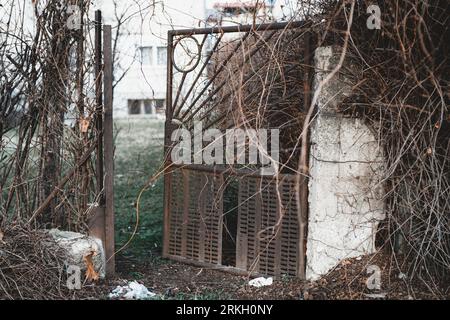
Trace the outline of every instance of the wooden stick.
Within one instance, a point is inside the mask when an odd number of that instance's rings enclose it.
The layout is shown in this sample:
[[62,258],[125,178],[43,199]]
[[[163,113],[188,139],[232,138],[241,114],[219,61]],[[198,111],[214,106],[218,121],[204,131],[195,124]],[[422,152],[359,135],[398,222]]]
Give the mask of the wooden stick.
[[105,185],[105,203],[106,207],[105,216],[105,242],[106,266],[106,273],[107,277],[112,277],[115,273],[115,227],[114,208],[114,154],[113,131],[113,87],[112,83],[113,79],[112,42],[112,34],[110,25],[105,25],[103,37],[104,43],[104,107],[105,111],[104,120],[104,139]]

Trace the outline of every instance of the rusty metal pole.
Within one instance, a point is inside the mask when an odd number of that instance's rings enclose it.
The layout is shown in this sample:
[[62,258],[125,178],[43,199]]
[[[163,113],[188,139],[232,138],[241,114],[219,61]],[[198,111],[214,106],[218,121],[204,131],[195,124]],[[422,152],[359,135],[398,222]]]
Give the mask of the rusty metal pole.
[[[169,168],[171,164],[170,153],[171,137],[173,130],[173,126],[172,122],[174,107],[172,104],[173,94],[173,69],[172,65],[173,61],[173,35],[171,31],[168,32],[167,55],[167,76],[166,109],[165,136],[164,146],[165,168]],[[169,235],[169,220],[170,206],[171,174],[166,172],[164,175],[164,205],[163,228],[163,257],[168,257]]]
[[281,30],[287,28],[296,28],[305,26],[308,23],[304,21],[291,21],[287,22],[276,22],[260,24],[255,25],[251,24],[245,25],[238,25],[218,27],[196,28],[183,29],[173,30],[169,32],[174,36],[189,35],[209,34],[232,33],[240,32],[257,31]]
[[103,37],[104,53],[104,107],[105,111],[104,120],[104,145],[105,167],[105,204],[106,208],[105,215],[105,251],[107,263],[106,264],[106,271],[107,277],[112,277],[115,272],[115,242],[114,237],[115,233],[114,208],[114,156],[113,133],[113,87],[112,83],[113,79],[112,42],[112,33],[110,25],[105,25]]

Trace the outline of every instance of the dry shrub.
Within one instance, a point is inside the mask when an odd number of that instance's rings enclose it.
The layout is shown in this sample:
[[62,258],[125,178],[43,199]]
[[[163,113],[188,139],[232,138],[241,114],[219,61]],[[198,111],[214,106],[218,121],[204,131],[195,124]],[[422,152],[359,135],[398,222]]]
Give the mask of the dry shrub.
[[0,299],[14,300],[19,299],[67,299],[71,297],[71,294],[66,287],[66,281],[64,261],[66,254],[64,250],[58,247],[50,235],[44,231],[36,231],[29,227],[16,224],[9,224],[3,231],[3,238],[0,242]]
[[[384,233],[386,246],[393,249],[394,257],[398,258],[398,268],[406,268],[411,278],[417,277],[427,283],[429,289],[434,292],[440,291],[439,285],[448,287],[450,278],[450,122],[448,85],[450,72],[449,55],[450,19],[448,15],[450,5],[449,1],[416,1],[403,0],[380,2],[382,30],[371,30],[366,27],[366,4],[358,2],[356,14],[351,32],[351,40],[347,60],[360,68],[342,70],[349,77],[355,78],[353,93],[341,106],[341,111],[349,116],[364,118],[370,126],[374,128],[379,142],[384,148],[386,163],[384,182],[386,192],[387,216]],[[321,34],[324,45],[336,44],[342,41],[346,20],[343,8],[332,5],[324,5],[327,30]]]
[[[91,79],[93,46],[88,37],[89,24],[84,27],[84,32],[67,28],[68,12],[60,0],[37,1],[33,11],[24,13],[16,1],[8,0],[0,10],[0,102],[0,222],[17,219],[28,220],[50,196],[71,169],[75,167],[76,172],[36,218],[41,227],[57,227],[77,231],[85,231],[90,212],[88,204],[98,202],[99,194],[95,184],[94,156],[79,168],[77,164],[92,143],[98,138],[99,134],[92,126],[88,133],[82,132],[79,125],[82,118],[89,118],[93,124],[95,102],[87,95],[94,86]],[[28,22],[17,18],[34,14],[35,33],[26,33]],[[84,9],[84,16],[88,12],[90,1],[76,1]],[[7,7],[16,14],[10,18],[14,21],[9,23]]]
[[[382,248],[390,248],[398,268],[409,273],[409,280],[422,279],[431,292],[437,293],[448,288],[450,280],[450,138],[449,87],[450,3],[445,0],[434,1],[428,0],[380,1],[382,30],[367,29],[367,7],[370,3],[355,1],[355,9],[345,64],[340,73],[343,79],[352,79],[353,93],[339,106],[339,111],[346,116],[363,118],[374,130],[386,157],[383,183],[386,191],[385,201],[387,218],[379,238]],[[281,146],[281,162],[294,169],[300,153],[298,142],[304,120],[305,106],[303,92],[307,67],[304,34],[309,30],[313,35],[313,43],[318,46],[343,45],[352,1],[314,1],[314,9],[307,18],[310,27],[276,32],[269,40],[270,32],[249,36],[226,66],[226,70],[215,82],[216,88],[226,81],[224,88],[210,103],[219,107],[218,113],[208,113],[208,117],[222,119],[221,128],[236,126],[255,128],[282,127]],[[214,67],[220,66],[239,40],[222,48],[209,72],[214,75]],[[301,1],[303,9],[311,5],[311,1]],[[257,47],[261,47],[255,55],[249,56]]]

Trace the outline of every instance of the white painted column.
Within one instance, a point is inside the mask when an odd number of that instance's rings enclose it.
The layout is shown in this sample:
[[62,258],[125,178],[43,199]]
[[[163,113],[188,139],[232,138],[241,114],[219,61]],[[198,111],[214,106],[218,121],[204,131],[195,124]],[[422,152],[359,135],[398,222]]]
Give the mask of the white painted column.
[[[324,85],[318,100],[318,113],[313,124],[311,134],[309,200],[309,217],[307,247],[307,263],[306,278],[314,280],[327,273],[344,259],[375,253],[375,235],[380,219],[383,219],[384,204],[382,200],[383,188],[380,182],[383,163],[383,156],[374,135],[366,124],[359,119],[347,118],[336,112],[338,105],[350,91],[351,83],[340,72]],[[315,57],[316,72],[314,90],[318,89],[319,84],[336,66],[340,57],[339,47],[321,47],[316,50]]]

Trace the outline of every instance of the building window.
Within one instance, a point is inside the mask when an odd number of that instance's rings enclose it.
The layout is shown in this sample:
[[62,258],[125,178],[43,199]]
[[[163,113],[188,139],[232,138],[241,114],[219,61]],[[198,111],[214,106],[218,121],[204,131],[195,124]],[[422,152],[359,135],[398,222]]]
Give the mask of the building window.
[[131,115],[136,115],[141,114],[141,101],[139,100],[129,100],[128,103],[128,113]]
[[157,64],[160,65],[166,65],[167,61],[167,48],[165,47],[158,47],[157,50]]
[[155,101],[155,105],[156,113],[161,114],[159,113],[164,113],[165,109],[165,100],[163,99],[155,99],[157,100],[153,100]]
[[141,56],[141,61],[142,65],[153,65],[153,47],[142,47],[140,48]]
[[133,115],[146,114],[150,115],[161,114],[165,113],[165,99],[147,99],[145,100],[128,100],[128,111],[129,115]]
[[156,113],[154,111],[153,104],[152,100],[145,100],[144,103],[144,108],[145,114],[152,114]]

